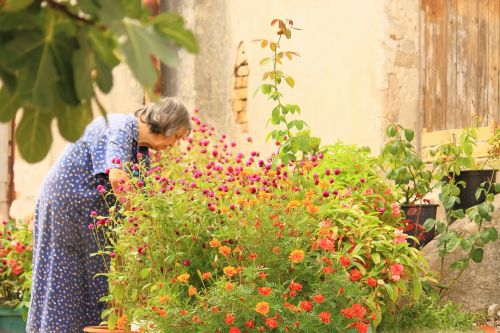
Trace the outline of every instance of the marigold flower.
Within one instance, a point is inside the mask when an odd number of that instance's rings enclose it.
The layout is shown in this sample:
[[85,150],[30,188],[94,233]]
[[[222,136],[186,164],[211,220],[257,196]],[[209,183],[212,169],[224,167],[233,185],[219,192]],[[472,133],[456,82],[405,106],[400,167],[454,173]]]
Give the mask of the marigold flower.
[[325,298],[324,297],[322,294],[318,294],[312,297],[312,299],[318,303],[319,303],[323,302]]
[[226,246],[220,246],[219,248],[219,252],[226,257],[231,253],[231,248],[230,248]]
[[272,252],[275,254],[279,254],[281,250],[280,249],[280,248],[276,246],[272,248]]
[[325,311],[320,313],[319,314],[318,316],[322,322],[326,324],[331,322],[331,314],[329,312]]
[[250,253],[248,257],[248,259],[253,260],[257,258],[258,256],[258,254],[256,253]]
[[248,320],[245,324],[246,327],[248,328],[252,328],[256,325],[255,324],[252,320]]
[[308,205],[307,207],[307,211],[312,214],[314,214],[318,212],[319,211],[319,207],[312,205]]
[[353,269],[350,273],[350,280],[353,282],[360,280],[362,276],[361,272],[357,269]]
[[227,325],[232,325],[234,322],[235,318],[233,314],[229,313],[225,315],[225,321]]
[[292,200],[290,201],[289,201],[287,205],[287,209],[291,209],[299,207],[301,204],[301,202],[297,200]]
[[211,273],[209,272],[205,272],[204,274],[203,272],[201,276],[202,280],[207,280],[211,278]]
[[187,273],[183,273],[185,274],[182,274],[178,276],[177,275],[177,280],[182,283],[187,283],[189,279],[190,275]]
[[259,272],[258,275],[261,279],[265,279],[268,275],[268,274],[263,272]]
[[376,279],[372,277],[368,277],[366,281],[369,286],[374,288],[375,287],[377,286],[377,281]]
[[209,244],[212,248],[219,247],[221,245],[220,241],[219,241],[215,239],[210,241],[209,240]]
[[293,263],[297,263],[301,262],[304,258],[304,251],[302,250],[294,250],[290,253],[289,258]]
[[271,318],[266,318],[265,324],[271,329],[277,328],[278,324],[275,318],[273,317],[269,317]]
[[227,266],[223,268],[223,270],[224,274],[228,276],[228,277],[232,277],[238,273],[236,269],[234,267],[230,266]]
[[313,303],[309,301],[301,301],[300,304],[300,308],[305,311],[308,312],[310,312],[311,311],[313,307]]
[[158,309],[158,310],[157,312],[160,317],[166,317],[166,311],[163,309]]
[[344,256],[341,256],[339,260],[340,260],[341,265],[344,267],[346,267],[350,265],[350,259]]
[[318,241],[318,246],[324,250],[327,251],[333,251],[335,248],[334,242],[331,240],[327,238],[322,238],[322,239]]
[[326,274],[331,274],[335,271],[334,270],[332,267],[326,266],[322,268],[322,271]]
[[362,305],[358,304],[353,304],[351,307],[354,312],[355,316],[359,318],[359,319],[363,319],[365,317],[366,311],[366,310]]
[[266,302],[258,302],[255,307],[255,311],[260,314],[265,315],[268,313],[269,313],[270,308],[268,303]]
[[232,291],[234,289],[234,285],[231,283],[226,283],[225,286],[225,290],[228,291]]
[[360,322],[356,322],[355,324],[356,330],[357,328],[358,333],[366,333],[368,329],[368,325],[366,323]]
[[193,286],[190,286],[188,290],[188,294],[190,297],[196,295],[197,293],[197,288]]
[[258,290],[259,294],[263,296],[266,296],[270,294],[271,290],[271,288],[269,287],[259,287]]
[[159,303],[161,304],[165,304],[167,302],[168,298],[168,296],[163,296],[165,295],[159,297]]
[[292,291],[301,291],[302,289],[302,285],[300,283],[292,282],[289,285],[289,289]]

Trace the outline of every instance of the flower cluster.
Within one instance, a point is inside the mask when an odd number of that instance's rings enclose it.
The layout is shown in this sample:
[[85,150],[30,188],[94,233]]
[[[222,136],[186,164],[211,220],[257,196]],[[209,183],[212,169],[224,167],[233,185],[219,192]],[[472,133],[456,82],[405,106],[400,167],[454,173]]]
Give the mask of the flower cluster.
[[110,294],[106,299],[112,305],[104,313],[110,326],[124,325],[127,320],[141,322],[143,331],[196,332],[266,332],[342,332],[354,329],[362,333],[377,326],[385,312],[394,305],[399,295],[406,294],[418,299],[421,289],[420,279],[425,263],[418,251],[404,242],[401,217],[392,190],[376,173],[373,160],[365,149],[339,143],[308,159],[285,165],[262,157],[255,151],[246,154],[235,151],[236,145],[194,116],[196,126],[191,137],[179,147],[168,154],[153,156],[153,167],[146,171],[140,164],[129,167],[131,174],[136,174],[122,194],[127,204],[111,208],[109,216],[96,216],[92,227],[96,235],[106,236],[99,253],[111,261],[111,269],[106,274],[109,280]]
[[0,304],[4,306],[15,307],[19,308],[23,313],[27,313],[30,296],[31,274],[32,252],[32,232],[28,229],[29,221],[23,221],[16,224],[14,221],[3,221],[0,230]]

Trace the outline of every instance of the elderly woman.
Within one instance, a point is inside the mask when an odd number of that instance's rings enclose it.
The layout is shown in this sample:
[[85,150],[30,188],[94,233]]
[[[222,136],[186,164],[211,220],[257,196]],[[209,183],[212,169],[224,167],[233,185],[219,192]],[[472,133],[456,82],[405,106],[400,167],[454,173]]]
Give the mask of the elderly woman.
[[147,161],[148,148],[155,150],[163,150],[175,145],[179,139],[189,134],[191,128],[188,111],[177,99],[167,98],[158,103],[140,108],[134,115],[116,114],[109,114],[106,121],[102,116],[89,124],[81,138],[76,142],[68,146],[57,163],[52,168],[41,189],[35,210],[34,255],[32,294],[27,326],[27,332],[40,333],[81,333],[84,326],[99,324],[101,312],[106,304],[99,301],[100,297],[107,295],[107,280],[103,277],[95,277],[96,273],[104,271],[104,264],[98,255],[91,258],[90,254],[98,251],[88,226],[93,221],[89,214],[94,211],[101,215],[107,215],[105,200],[96,188],[101,185],[116,192],[121,180],[129,176],[115,162],[119,159],[121,163],[138,162],[138,152]]

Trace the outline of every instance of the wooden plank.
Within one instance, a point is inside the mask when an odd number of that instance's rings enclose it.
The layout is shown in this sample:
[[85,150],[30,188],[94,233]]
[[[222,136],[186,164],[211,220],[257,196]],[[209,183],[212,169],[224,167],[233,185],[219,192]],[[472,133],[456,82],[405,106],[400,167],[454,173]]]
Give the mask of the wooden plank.
[[[464,129],[454,129],[452,130],[439,131],[429,132],[424,132],[422,135],[422,147],[435,146],[446,142],[450,142],[453,135],[457,138],[459,138]],[[478,141],[485,141],[493,135],[494,131],[494,126],[486,126],[477,128]]]
[[421,8],[420,12],[422,23],[421,25],[423,30],[422,38],[423,42],[423,54],[425,66],[425,73],[423,80],[425,83],[423,87],[423,104],[422,106],[424,123],[423,127],[429,130],[433,130],[432,110],[434,103],[433,95],[432,92],[435,86],[433,72],[434,62],[434,48],[433,23],[429,21],[428,17],[432,9],[431,6],[431,2],[423,0],[421,3]]
[[457,73],[456,92],[457,96],[456,111],[453,112],[455,119],[455,128],[460,128],[463,123],[462,118],[468,114],[467,107],[468,65],[466,49],[467,50],[468,27],[467,16],[467,6],[468,0],[458,0],[456,10],[457,15],[456,18],[456,30],[457,38],[456,36],[457,58]]
[[447,94],[447,59],[448,61],[447,52],[447,0],[435,0],[436,22],[436,75],[435,103],[433,120],[435,123],[434,128],[437,129],[442,130],[446,129]]
[[446,19],[447,21],[447,43],[446,48],[448,62],[447,60],[447,99],[445,111],[445,116],[446,120],[445,129],[456,129],[457,92],[457,8],[458,4],[457,2],[462,0],[448,0],[447,5],[447,15]]
[[463,114],[462,122],[458,124],[459,128],[470,126],[473,113],[477,115],[478,111],[477,107],[478,97],[477,93],[478,89],[478,68],[477,64],[479,59],[478,51],[479,13],[479,0],[468,0],[468,10],[466,18],[468,22],[468,29],[469,33],[467,41],[467,50],[468,72],[467,97],[467,107],[466,114]]
[[488,124],[493,124],[496,120],[498,124],[500,110],[499,99],[499,75],[500,39],[500,0],[490,0],[488,4],[488,38],[487,42],[488,52],[488,76],[487,80],[488,98],[488,112],[487,116]]
[[477,68],[477,84],[476,88],[477,104],[476,112],[478,117],[478,126],[486,126],[488,123],[488,90],[487,86],[488,78],[488,60],[490,56],[488,50],[488,30],[489,19],[488,21],[489,12],[488,7],[491,0],[478,0],[478,46],[477,55],[478,55],[476,64]]

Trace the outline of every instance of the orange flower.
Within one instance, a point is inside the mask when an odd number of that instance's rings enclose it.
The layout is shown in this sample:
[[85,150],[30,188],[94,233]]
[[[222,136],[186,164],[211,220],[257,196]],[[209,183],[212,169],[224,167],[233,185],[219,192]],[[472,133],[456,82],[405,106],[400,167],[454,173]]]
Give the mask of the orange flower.
[[319,211],[319,207],[312,205],[311,205],[307,207],[307,211],[312,214],[317,213]]
[[211,273],[209,272],[204,272],[206,273],[202,273],[201,277],[203,280],[207,280],[211,278]]
[[187,273],[183,273],[185,274],[182,274],[178,276],[177,275],[177,280],[182,283],[187,283],[189,279],[190,275]]
[[260,314],[265,315],[268,313],[269,313],[270,308],[268,303],[266,302],[260,302],[256,304],[255,311]]
[[235,268],[231,266],[226,266],[228,267],[224,267],[223,270],[224,274],[228,276],[228,277],[232,277],[238,273],[236,269]]
[[272,195],[273,194],[269,193],[263,191],[259,191],[258,195],[260,199],[268,200],[272,199]]
[[167,302],[168,298],[168,296],[160,296],[159,299],[159,303],[161,304],[165,304]]
[[296,200],[292,200],[288,203],[287,208],[290,209],[291,209],[299,207],[301,205],[300,201]]
[[197,293],[197,288],[193,286],[190,286],[188,290],[188,293],[190,297],[196,295]]
[[273,253],[275,254],[279,254],[280,252],[280,248],[276,246],[272,248]]
[[226,283],[225,288],[225,290],[230,291],[232,291],[234,289],[234,285],[231,283]]
[[265,279],[268,275],[268,274],[263,272],[259,272],[258,275],[261,279]]
[[163,309],[158,309],[158,310],[157,312],[160,317],[166,317],[166,311]]
[[259,294],[265,296],[269,295],[271,291],[271,288],[269,287],[259,287],[258,290]]
[[304,258],[304,251],[302,250],[293,250],[289,256],[289,258],[293,263],[297,263],[301,262]]
[[256,253],[250,253],[248,257],[248,259],[253,260],[257,258],[258,254]]
[[126,314],[123,314],[118,320],[116,325],[117,329],[123,329],[127,323],[127,318]]
[[220,241],[214,239],[214,240],[209,241],[209,245],[213,248],[218,247],[221,245]]
[[231,248],[230,248],[226,246],[220,246],[219,248],[219,252],[226,257],[231,253]]

